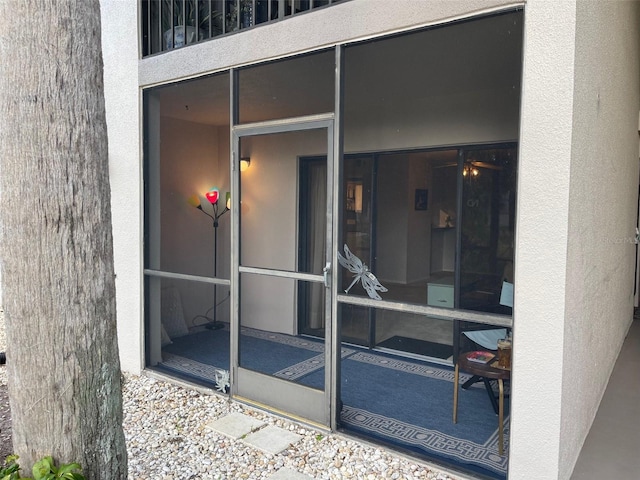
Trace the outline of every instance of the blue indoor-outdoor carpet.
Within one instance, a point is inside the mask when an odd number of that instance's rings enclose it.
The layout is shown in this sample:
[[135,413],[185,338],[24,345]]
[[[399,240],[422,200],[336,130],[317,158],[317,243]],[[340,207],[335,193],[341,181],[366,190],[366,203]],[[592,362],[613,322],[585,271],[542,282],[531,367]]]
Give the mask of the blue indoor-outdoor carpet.
[[[392,443],[438,457],[442,457],[478,472],[501,477],[506,475],[507,455],[498,456],[498,419],[492,407],[483,384],[459,392],[458,420],[455,425],[452,420],[453,400],[453,369],[359,351],[342,362],[342,402],[346,406],[341,415],[341,421],[347,428],[370,433]],[[461,375],[461,384],[468,379],[468,375]],[[508,420],[505,424],[505,439],[508,434]],[[393,425],[389,425],[389,418],[393,418]]]
[[[225,329],[217,330],[204,330],[200,332],[176,338],[172,338],[172,343],[163,347],[162,351],[164,363],[169,367],[174,366],[172,362],[167,362],[167,358],[181,357],[187,360],[192,360],[201,364],[215,367],[220,369],[229,370],[229,331]],[[190,363],[184,360],[184,367]],[[207,380],[212,381],[213,377]]]
[[[309,372],[324,368],[324,343],[316,340],[244,328],[241,331],[239,353],[241,367],[298,382]],[[215,383],[215,369],[229,370],[229,330],[225,329],[207,330],[172,339],[172,343],[162,348],[163,360],[161,367],[180,372],[206,382]]]
[[[444,459],[465,469],[495,478],[506,478],[507,454],[500,456],[498,452],[498,418],[493,410],[483,384],[479,383],[466,390],[460,388],[458,407],[458,420],[455,425],[452,420],[453,404],[453,368],[398,357],[364,350],[359,350],[343,359],[341,366],[342,381],[341,388],[341,398],[343,405],[340,419],[342,427],[355,433],[377,438],[389,444],[420,453],[435,460]],[[323,381],[318,373],[310,373],[306,383],[311,385]],[[507,439],[509,429],[508,402],[504,402],[506,407],[504,433]],[[459,384],[463,384],[470,376],[461,373]]]
[[[464,469],[495,478],[506,478],[507,455],[498,456],[498,417],[494,412],[483,384],[479,383],[467,390],[460,389],[457,424],[452,423],[453,383],[453,368],[354,347],[343,347],[341,369],[342,378],[341,397],[343,407],[340,418],[341,426],[347,430],[405,449],[413,451],[441,462],[445,460]],[[322,388],[324,380],[324,344],[311,339],[242,328],[240,346],[241,364],[245,367],[316,388]],[[173,344],[163,348],[164,367],[212,382],[215,368],[229,369],[229,333],[225,330],[206,331],[175,339]],[[509,430],[508,402],[505,402],[505,440]],[[460,385],[470,377],[461,372]]]

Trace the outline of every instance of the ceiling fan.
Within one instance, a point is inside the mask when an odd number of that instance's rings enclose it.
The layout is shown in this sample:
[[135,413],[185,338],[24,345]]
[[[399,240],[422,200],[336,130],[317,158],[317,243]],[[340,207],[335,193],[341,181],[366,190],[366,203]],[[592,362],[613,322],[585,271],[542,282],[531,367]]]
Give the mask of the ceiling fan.
[[[501,166],[486,162],[473,160],[468,160],[464,162],[463,175],[467,175],[464,172],[474,169],[483,168],[495,170],[501,170],[504,168]],[[433,168],[457,167],[458,163],[457,162],[448,163],[436,166]]]

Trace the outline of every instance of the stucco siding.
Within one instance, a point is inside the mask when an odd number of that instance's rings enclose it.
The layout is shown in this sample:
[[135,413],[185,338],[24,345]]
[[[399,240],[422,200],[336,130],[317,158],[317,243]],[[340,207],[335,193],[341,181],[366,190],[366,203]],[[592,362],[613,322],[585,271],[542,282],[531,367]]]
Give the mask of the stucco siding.
[[563,378],[559,470],[558,478],[569,478],[582,445],[591,425],[632,318],[633,309],[635,254],[635,229],[637,217],[638,165],[638,113],[640,106],[640,73],[638,49],[640,42],[639,3],[628,1],[581,2],[577,3],[573,126],[568,226],[566,308],[562,371]]
[[107,119],[112,216],[118,326],[118,340],[122,370],[139,373],[142,367],[142,267],[141,164],[139,99],[136,73],[138,68],[137,1],[101,0],[102,34],[106,112]]
[[529,480],[534,472],[537,479],[557,479],[559,450],[564,332],[564,317],[566,297],[566,262],[573,97],[573,80],[575,16],[575,2],[552,2],[531,0],[525,7],[524,56],[516,235],[513,373],[511,403],[511,434],[509,479]]

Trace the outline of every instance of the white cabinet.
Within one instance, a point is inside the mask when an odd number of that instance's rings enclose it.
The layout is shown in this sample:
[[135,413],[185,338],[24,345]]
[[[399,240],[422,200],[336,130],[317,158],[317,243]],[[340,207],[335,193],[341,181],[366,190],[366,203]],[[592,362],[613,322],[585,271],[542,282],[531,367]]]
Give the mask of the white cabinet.
[[441,279],[430,282],[427,285],[427,304],[430,306],[452,308],[454,307],[454,283],[452,277],[446,277]]

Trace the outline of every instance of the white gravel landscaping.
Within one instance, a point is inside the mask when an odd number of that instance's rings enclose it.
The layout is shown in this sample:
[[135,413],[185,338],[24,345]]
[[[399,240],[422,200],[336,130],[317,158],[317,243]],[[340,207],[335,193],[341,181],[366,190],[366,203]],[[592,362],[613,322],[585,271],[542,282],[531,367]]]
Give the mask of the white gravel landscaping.
[[[354,440],[340,434],[330,434],[229,401],[227,397],[215,393],[177,385],[145,375],[137,376],[126,374],[123,390],[124,427],[127,444],[130,480],[161,480],[268,479],[280,471],[275,477],[284,478],[286,472],[303,474],[312,479],[400,479],[411,480],[415,479],[452,480],[458,478],[431,469],[425,465],[375,446]],[[235,440],[214,432],[207,424],[234,412],[241,413],[256,418],[267,425],[276,426],[301,436],[300,440],[278,454],[268,454],[249,446],[240,439]],[[3,316],[0,312],[0,352],[6,348]],[[6,368],[0,368],[0,384],[6,385]]]

